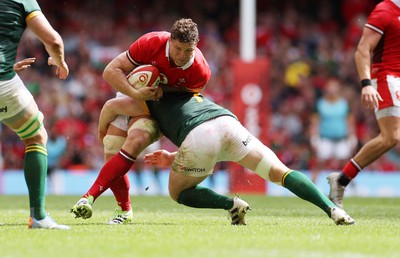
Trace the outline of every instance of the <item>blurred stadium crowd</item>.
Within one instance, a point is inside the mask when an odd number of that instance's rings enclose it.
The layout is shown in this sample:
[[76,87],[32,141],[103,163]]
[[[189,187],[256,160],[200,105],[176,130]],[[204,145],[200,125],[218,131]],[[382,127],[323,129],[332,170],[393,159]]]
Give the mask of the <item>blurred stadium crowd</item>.
[[[25,34],[19,48],[18,60],[28,57],[37,57],[36,64],[20,75],[35,97],[44,115],[49,134],[65,138],[68,144],[60,160],[60,167],[66,169],[99,169],[103,163],[102,145],[97,138],[97,118],[104,102],[115,95],[114,90],[104,82],[101,75],[104,67],[111,59],[128,48],[130,44],[142,34],[155,30],[169,30],[174,20],[181,17],[191,17],[199,26],[201,40],[198,45],[207,59],[212,70],[212,78],[205,91],[205,96],[230,109],[233,89],[230,65],[239,54],[239,0],[213,0],[191,1],[167,0],[115,0],[111,1],[85,0],[39,0],[42,10],[64,39],[67,62],[70,68],[70,76],[65,82],[55,78],[47,66],[47,55],[39,42],[29,33]],[[271,140],[268,144],[289,167],[300,170],[309,170],[313,163],[313,154],[310,146],[309,123],[316,99],[320,96],[326,79],[331,76],[338,77],[343,86],[343,96],[349,100],[357,123],[357,134],[360,145],[378,133],[373,113],[362,108],[359,100],[360,86],[354,63],[354,49],[359,40],[366,17],[378,1],[356,0],[322,0],[318,1],[296,0],[257,0],[257,56],[270,58],[271,68],[269,72],[270,84],[271,127],[267,129]],[[24,147],[15,134],[3,127],[0,133],[4,169],[21,169]],[[400,170],[400,149],[393,149],[368,169],[388,171]],[[166,148],[173,148],[165,141]]]

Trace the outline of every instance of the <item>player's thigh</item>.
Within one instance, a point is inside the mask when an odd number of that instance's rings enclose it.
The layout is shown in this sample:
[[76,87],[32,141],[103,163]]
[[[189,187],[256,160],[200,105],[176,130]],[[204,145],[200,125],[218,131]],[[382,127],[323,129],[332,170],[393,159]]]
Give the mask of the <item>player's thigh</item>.
[[126,116],[122,116],[120,115],[115,118],[112,123],[108,126],[106,135],[103,139],[104,155],[104,160],[108,160],[117,153],[119,152],[123,145],[126,140],[129,120],[130,119]]
[[[392,115],[382,117],[378,120],[378,124],[383,138],[386,139],[398,141],[400,140],[400,108],[398,107],[393,107],[391,108],[386,109],[388,110],[392,110],[391,114],[390,112],[388,113]],[[397,116],[397,111],[399,116]]]
[[262,142],[255,138],[254,141],[253,147],[249,153],[242,159],[238,163],[244,167],[249,169],[253,171],[263,178],[272,182],[280,182],[283,176],[289,169],[277,156],[273,151],[262,143]]
[[40,144],[45,145],[47,141],[47,133],[45,129],[43,124],[44,116],[39,110],[35,102],[32,97],[30,102],[22,109],[17,113],[1,121],[16,133],[24,143],[26,145],[36,144]]
[[16,75],[13,79],[6,81],[0,81],[0,120],[11,129],[16,130],[20,128],[24,124],[33,116],[39,113],[39,111],[31,93],[27,89],[24,85],[21,79]]

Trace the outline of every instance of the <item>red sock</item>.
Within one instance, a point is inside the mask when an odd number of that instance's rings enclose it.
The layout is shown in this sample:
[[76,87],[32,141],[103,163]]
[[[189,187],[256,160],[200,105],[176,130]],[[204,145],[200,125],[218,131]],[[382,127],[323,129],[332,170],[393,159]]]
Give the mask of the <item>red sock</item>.
[[125,174],[123,177],[113,183],[110,187],[110,188],[114,194],[115,197],[118,204],[121,208],[124,211],[128,211],[131,209],[130,194],[129,195],[130,184],[128,174]]
[[353,159],[351,159],[345,166],[343,169],[343,172],[350,180],[356,177],[360,170],[362,169],[360,165]]
[[120,179],[127,173],[133,164],[135,160],[135,158],[128,154],[128,153],[121,149],[120,152],[115,155],[107,162],[105,164],[102,168],[97,178],[92,186],[89,190],[83,197],[86,197],[90,195],[94,197],[94,200],[110,187],[114,182]]

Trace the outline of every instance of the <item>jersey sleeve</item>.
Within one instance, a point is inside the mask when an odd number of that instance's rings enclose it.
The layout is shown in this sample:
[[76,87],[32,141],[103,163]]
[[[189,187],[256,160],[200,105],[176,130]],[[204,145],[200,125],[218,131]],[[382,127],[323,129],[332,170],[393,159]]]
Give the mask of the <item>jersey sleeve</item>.
[[144,46],[142,37],[141,37],[138,39],[133,43],[132,43],[127,52],[127,56],[130,61],[135,65],[138,66],[143,62],[139,61],[142,60],[142,53]]
[[390,21],[390,14],[389,16],[385,7],[384,9],[384,5],[380,4],[378,4],[369,16],[367,22],[366,27],[372,29],[381,34],[383,34],[386,28]]
[[153,42],[159,38],[155,37],[151,37],[151,33],[147,33],[138,38],[129,48],[128,52],[127,50],[127,55],[130,61],[136,66],[141,65],[146,63],[145,61],[149,56],[151,53],[151,49],[153,45],[157,42]]
[[41,9],[39,5],[36,0],[27,0],[25,1],[21,1],[24,7],[26,15],[27,15],[35,11],[37,11],[41,12]]
[[206,85],[210,79],[211,75],[211,73],[209,69],[208,70],[204,70],[196,74],[196,76],[190,86],[184,89],[191,92],[198,92],[202,90]]
[[23,7],[24,5],[25,15],[25,21],[27,22],[34,17],[42,13],[39,5],[36,0],[28,0],[26,1],[22,1]]

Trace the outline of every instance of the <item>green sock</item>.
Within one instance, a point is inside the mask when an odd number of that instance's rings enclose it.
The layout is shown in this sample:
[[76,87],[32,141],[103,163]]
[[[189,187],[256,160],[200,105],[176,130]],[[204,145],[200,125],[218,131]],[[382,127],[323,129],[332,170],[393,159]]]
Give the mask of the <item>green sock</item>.
[[30,216],[38,220],[44,219],[46,215],[45,208],[45,189],[47,173],[47,152],[46,148],[42,145],[37,144],[27,146],[25,150],[24,169],[25,180],[27,185],[29,194],[30,210]]
[[336,207],[312,182],[309,178],[302,173],[298,171],[288,171],[283,177],[282,184],[283,186],[299,197],[314,204],[319,207],[326,212],[329,217],[331,216],[331,207]]
[[181,192],[178,198],[178,203],[191,207],[196,208],[202,208],[223,209],[229,209],[233,207],[233,199],[229,197],[221,195],[215,192],[210,189],[199,186],[195,186],[197,187],[187,189]]

